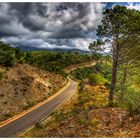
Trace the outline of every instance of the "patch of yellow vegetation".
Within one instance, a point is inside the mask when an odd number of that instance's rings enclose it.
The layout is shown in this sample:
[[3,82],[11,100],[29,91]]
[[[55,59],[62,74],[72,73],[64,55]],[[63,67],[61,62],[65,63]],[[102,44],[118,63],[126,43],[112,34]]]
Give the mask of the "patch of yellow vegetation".
[[85,100],[85,101],[84,105],[85,109],[95,108],[104,107],[107,105],[107,101],[108,91],[103,85],[99,85],[93,86],[89,85],[85,85],[83,90],[84,92],[82,94],[82,99]]

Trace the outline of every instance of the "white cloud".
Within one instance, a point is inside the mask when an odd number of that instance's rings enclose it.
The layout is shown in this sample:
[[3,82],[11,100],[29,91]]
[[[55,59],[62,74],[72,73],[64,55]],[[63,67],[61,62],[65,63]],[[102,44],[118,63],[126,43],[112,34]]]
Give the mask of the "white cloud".
[[140,3],[137,3],[132,2],[128,3],[128,4],[127,8],[132,9],[140,10]]
[[93,42],[93,39],[92,38],[88,38],[84,39],[83,38],[71,39],[50,39],[45,41],[41,39],[30,39],[26,38],[12,37],[6,37],[2,40],[12,45],[13,46],[17,47],[20,46],[31,47],[35,48],[48,49],[60,48],[61,49],[78,49],[82,50],[89,51],[88,47],[91,42]]

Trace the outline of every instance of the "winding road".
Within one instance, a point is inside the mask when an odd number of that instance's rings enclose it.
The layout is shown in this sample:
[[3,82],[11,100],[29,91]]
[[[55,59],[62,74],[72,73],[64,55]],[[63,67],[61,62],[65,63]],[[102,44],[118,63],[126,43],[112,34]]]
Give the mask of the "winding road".
[[[43,102],[36,106],[35,106],[30,110],[25,113],[24,113],[20,115],[16,118],[11,118],[11,120],[7,121],[2,125],[0,125],[0,137],[16,137],[17,135],[18,134],[24,131],[33,126],[34,126],[35,123],[49,116],[51,112],[52,112],[58,107],[67,99],[76,91],[77,83],[77,82],[69,78],[68,77],[69,81],[68,84],[58,92],[54,96],[50,97],[50,99]],[[68,73],[73,70],[77,68],[87,67],[92,66],[96,64],[96,62],[92,62],[91,64],[87,64],[83,66],[78,66],[70,69],[66,71]]]
[[15,120],[12,121],[1,127],[0,128],[0,137],[16,137],[17,134],[24,131],[25,130],[31,127],[37,122],[42,119],[45,118],[68,98],[71,94],[75,92],[77,85],[78,84],[74,81],[70,79],[69,80],[69,84],[58,94],[51,99],[45,102],[39,106],[30,111],[24,115],[20,117]]

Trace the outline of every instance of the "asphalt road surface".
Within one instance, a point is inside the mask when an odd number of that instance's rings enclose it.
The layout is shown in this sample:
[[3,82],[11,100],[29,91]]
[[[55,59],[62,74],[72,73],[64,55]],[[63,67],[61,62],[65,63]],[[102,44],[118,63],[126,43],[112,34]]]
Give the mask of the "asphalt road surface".
[[34,125],[37,122],[43,118],[49,116],[49,114],[53,111],[71,95],[75,91],[77,84],[76,82],[70,79],[70,83],[68,87],[63,90],[62,92],[52,99],[48,101],[42,105],[28,113],[14,121],[0,128],[0,137],[16,137],[17,134],[20,133]]

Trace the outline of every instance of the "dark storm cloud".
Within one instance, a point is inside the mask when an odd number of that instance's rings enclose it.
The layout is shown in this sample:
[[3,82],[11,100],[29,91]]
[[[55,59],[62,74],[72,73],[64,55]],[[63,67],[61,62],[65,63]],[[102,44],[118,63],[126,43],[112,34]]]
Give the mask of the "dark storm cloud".
[[20,18],[27,16],[29,15],[27,14],[29,14],[33,11],[32,7],[33,9],[33,3],[9,3],[9,11],[11,11],[11,14],[15,14],[19,17],[18,18],[22,17]]
[[45,30],[44,25],[45,25],[44,22],[40,21],[38,21],[34,18],[30,17],[26,17],[28,18],[24,19],[22,23],[24,26],[32,31],[34,31]]
[[70,29],[72,30],[68,29],[64,29],[63,31],[63,29],[59,31],[54,34],[52,34],[49,36],[47,37],[50,38],[60,39],[67,38],[84,38],[85,36],[85,34],[84,33],[80,31],[75,29]]
[[[29,45],[33,45],[34,44],[36,38],[37,42],[39,42],[39,46],[42,42],[44,48],[45,45],[48,46],[53,44],[53,46],[59,46],[57,45],[64,46],[74,46],[74,42],[70,39],[74,39],[76,42],[76,38],[82,42],[82,38],[86,40],[91,37],[89,34],[95,31],[97,27],[100,23],[102,18],[102,4],[100,3],[0,3],[0,36],[11,43],[12,42],[16,45],[15,41],[19,45],[25,41],[29,42],[29,40],[33,42],[32,44],[30,41]],[[17,37],[18,41],[16,40],[12,41],[13,37]],[[8,41],[8,36],[10,39]],[[70,40],[71,41],[66,41],[66,40]],[[21,42],[21,39],[18,38],[22,38]]]

